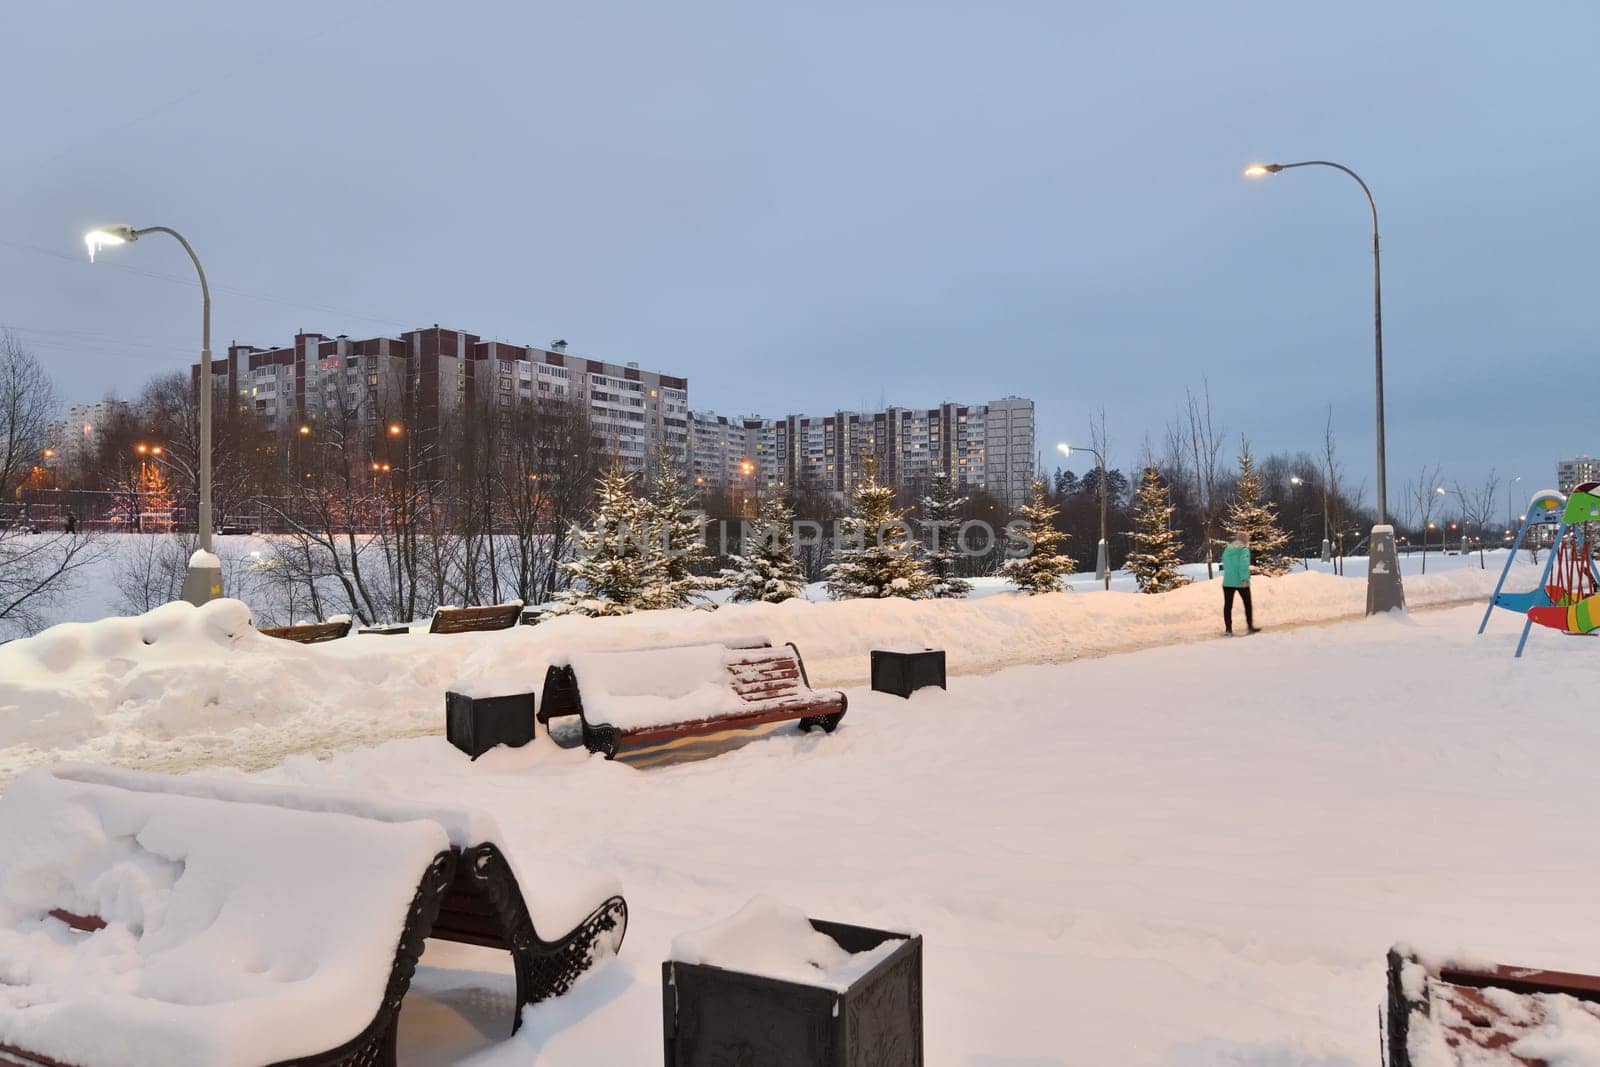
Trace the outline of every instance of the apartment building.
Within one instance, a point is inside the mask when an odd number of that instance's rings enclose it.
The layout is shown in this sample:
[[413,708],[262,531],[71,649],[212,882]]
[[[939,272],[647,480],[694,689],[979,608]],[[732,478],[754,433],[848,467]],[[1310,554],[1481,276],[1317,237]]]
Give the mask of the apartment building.
[[791,415],[781,418],[731,418],[700,411],[691,416],[691,468],[696,484],[711,490],[739,493],[807,485],[844,497],[861,479],[863,462],[870,457],[876,464],[880,479],[914,495],[924,492],[935,471],[947,472],[963,490],[986,489],[1013,510],[1024,502],[1034,476],[1036,451],[1033,401],[1010,397],[978,405],[947,403],[931,409],[890,408],[872,412],[841,411],[821,416]]
[[1589,482],[1600,481],[1600,461],[1587,455],[1559,461],[1557,467],[1557,488],[1563,494],[1571,493],[1576,486]]
[[589,411],[598,447],[618,454],[629,468],[640,469],[652,453],[663,448],[683,462],[689,447],[687,379],[640,369],[637,363],[615,364],[566,353],[564,341],[545,348],[490,340],[436,325],[393,336],[360,339],[300,331],[286,347],[270,348],[233,344],[223,359],[213,361],[213,387],[241,414],[258,418],[285,435],[337,418],[354,417],[376,434],[390,421],[408,421],[418,433],[432,432],[461,415],[469,399],[508,410],[533,399],[566,399],[584,404]]
[[138,406],[130,402],[116,399],[106,399],[93,402],[69,405],[65,419],[54,422],[46,429],[44,464],[47,468],[80,468],[99,447],[102,428],[115,417],[138,413]]

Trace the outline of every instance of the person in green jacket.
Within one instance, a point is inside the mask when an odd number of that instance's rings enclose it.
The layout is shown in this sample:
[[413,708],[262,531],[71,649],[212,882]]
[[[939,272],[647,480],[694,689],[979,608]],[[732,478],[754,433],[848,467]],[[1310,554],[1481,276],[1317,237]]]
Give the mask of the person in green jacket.
[[1249,584],[1251,564],[1248,533],[1239,533],[1223,551],[1222,558],[1225,633],[1231,636],[1233,632],[1232,621],[1233,605],[1236,594],[1243,603],[1248,634],[1259,632],[1253,621],[1253,609]]

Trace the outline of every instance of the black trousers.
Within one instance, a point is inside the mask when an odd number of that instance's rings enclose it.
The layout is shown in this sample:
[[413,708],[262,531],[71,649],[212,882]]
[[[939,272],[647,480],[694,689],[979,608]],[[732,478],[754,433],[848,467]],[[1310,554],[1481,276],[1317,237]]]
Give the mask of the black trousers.
[[1228,632],[1232,633],[1232,618],[1235,593],[1240,597],[1244,607],[1247,629],[1253,629],[1253,610],[1249,586],[1233,587],[1224,586],[1224,616],[1225,628]]

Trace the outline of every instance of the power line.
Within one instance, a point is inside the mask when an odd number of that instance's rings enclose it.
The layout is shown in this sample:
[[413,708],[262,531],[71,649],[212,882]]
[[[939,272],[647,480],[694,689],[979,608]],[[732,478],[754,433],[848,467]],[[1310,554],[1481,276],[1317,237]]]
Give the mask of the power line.
[[202,94],[214,94],[219,86],[270,60],[276,60],[286,53],[300,55],[305,46],[348,24],[364,12],[356,7],[347,18],[331,23],[312,33],[282,44],[275,43],[264,49],[254,50],[243,62],[235,62],[219,75],[212,76],[149,109],[121,122],[102,128],[93,134],[69,143],[35,165],[42,167],[59,160],[86,144],[103,142],[112,136],[156,117]]

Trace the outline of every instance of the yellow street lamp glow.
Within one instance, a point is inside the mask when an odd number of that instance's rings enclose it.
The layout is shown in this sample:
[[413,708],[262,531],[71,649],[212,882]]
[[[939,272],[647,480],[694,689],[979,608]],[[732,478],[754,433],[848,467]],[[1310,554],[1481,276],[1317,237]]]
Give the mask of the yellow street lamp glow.
[[299,434],[303,436],[308,436],[312,430],[309,425],[301,425],[298,430]]
[[1244,169],[1244,176],[1252,178],[1260,178],[1272,174],[1277,173],[1284,168],[1278,164],[1253,164]]
[[404,428],[398,423],[391,423],[388,427],[388,432],[390,436],[398,436],[402,434]]

